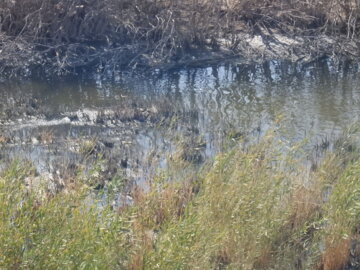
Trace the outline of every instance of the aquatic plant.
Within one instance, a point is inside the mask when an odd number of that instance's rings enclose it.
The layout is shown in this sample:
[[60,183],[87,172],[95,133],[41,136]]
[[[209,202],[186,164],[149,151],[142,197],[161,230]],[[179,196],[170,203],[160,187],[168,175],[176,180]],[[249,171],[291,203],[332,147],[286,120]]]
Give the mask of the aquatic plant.
[[[237,146],[228,152],[217,156],[212,165],[206,164],[198,175],[183,174],[184,178],[169,182],[167,172],[163,172],[153,179],[146,190],[135,186],[131,193],[131,203],[115,205],[109,201],[99,200],[91,184],[75,178],[71,186],[56,193],[49,193],[46,184],[38,179],[30,165],[14,162],[0,175],[0,268],[17,268],[127,269],[322,269],[333,270],[359,265],[359,223],[360,219],[359,194],[360,160],[352,135],[347,134],[334,149],[326,153],[314,171],[297,155],[302,148],[300,144],[290,146],[270,131],[259,143],[247,147]],[[30,185],[32,179],[37,179],[38,183]]]
[[92,201],[85,186],[78,185],[73,189],[53,195],[47,193],[46,186],[34,188],[26,185],[26,178],[30,177],[28,167],[18,163],[13,163],[2,175],[0,181],[0,204],[1,208],[0,235],[0,268],[13,269],[40,269],[68,268],[75,269],[108,269],[119,267],[126,257],[127,235],[128,224],[120,215],[116,215],[107,207],[100,209],[96,206],[96,201]]

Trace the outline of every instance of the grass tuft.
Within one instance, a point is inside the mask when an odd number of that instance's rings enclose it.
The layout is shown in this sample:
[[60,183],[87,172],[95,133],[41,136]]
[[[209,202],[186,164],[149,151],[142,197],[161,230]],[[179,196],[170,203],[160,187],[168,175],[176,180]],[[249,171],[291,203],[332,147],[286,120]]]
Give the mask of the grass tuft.
[[236,147],[227,153],[219,154],[215,159],[212,166],[206,165],[198,175],[176,181],[168,181],[167,175],[161,174],[151,182],[147,191],[137,187],[131,193],[133,203],[114,208],[110,201],[99,203],[91,185],[80,176],[73,179],[71,187],[50,195],[45,184],[30,185],[32,179],[39,179],[30,165],[17,162],[12,163],[0,176],[0,268],[9,269],[55,269],[274,269],[319,269],[330,270],[343,269],[358,262],[359,255],[360,187],[360,161],[356,147],[346,147],[353,144],[352,135],[347,135],[332,151],[328,150],[315,171],[307,168],[297,153],[299,147],[293,145],[291,152],[284,152],[286,145],[270,131],[260,142],[245,149]]

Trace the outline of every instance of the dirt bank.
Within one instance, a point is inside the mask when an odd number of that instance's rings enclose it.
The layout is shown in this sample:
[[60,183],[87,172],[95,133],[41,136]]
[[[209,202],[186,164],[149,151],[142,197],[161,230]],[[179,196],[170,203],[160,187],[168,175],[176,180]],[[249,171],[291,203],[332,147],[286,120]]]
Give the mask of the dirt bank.
[[73,73],[78,70],[87,69],[99,72],[105,69],[119,69],[125,66],[135,68],[140,66],[170,68],[177,65],[195,65],[237,58],[247,61],[261,61],[265,59],[285,59],[297,62],[308,62],[323,56],[356,58],[360,53],[358,40],[360,7],[358,2],[354,0],[345,1],[335,0],[302,2],[293,0],[258,0],[254,1],[242,0],[219,0],[213,1],[203,0],[189,1],[171,0],[161,1],[139,0],[134,1],[122,0],[74,0],[49,0],[7,0],[0,3],[0,70],[4,74],[12,75],[16,74],[31,75],[36,73],[59,74]]

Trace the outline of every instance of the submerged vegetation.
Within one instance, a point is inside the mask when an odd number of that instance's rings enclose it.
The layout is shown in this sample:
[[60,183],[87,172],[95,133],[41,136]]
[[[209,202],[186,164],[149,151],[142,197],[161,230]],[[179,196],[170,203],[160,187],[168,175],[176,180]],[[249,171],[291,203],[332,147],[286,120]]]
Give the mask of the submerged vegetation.
[[[71,72],[78,68],[94,68],[100,70],[106,67],[112,69],[125,65],[134,67],[141,66],[167,65],[173,62],[185,63],[192,59],[189,55],[195,57],[196,62],[203,58],[209,61],[209,52],[220,52],[221,57],[238,55],[253,58],[266,55],[275,58],[279,45],[286,45],[286,49],[279,51],[277,55],[294,60],[301,60],[304,55],[301,51],[311,54],[346,54],[353,57],[359,53],[354,44],[358,41],[360,6],[357,0],[332,0],[318,1],[278,0],[274,1],[264,0],[136,0],[3,0],[0,4],[0,67],[3,72],[21,72],[25,74],[40,69],[52,73]],[[336,39],[334,40],[323,38],[320,42],[316,42],[316,38],[322,35]],[[251,43],[256,43],[259,48],[253,51]],[[346,40],[349,46],[342,46]]]
[[334,150],[326,152],[316,168],[299,159],[302,144],[292,146],[275,136],[276,132],[270,131],[259,143],[245,148],[239,145],[228,152],[219,155],[198,174],[174,181],[169,181],[166,172],[153,179],[146,193],[138,186],[131,191],[132,203],[113,205],[111,187],[104,190],[107,196],[101,196],[93,191],[81,174],[76,175],[63,190],[56,193],[49,192],[41,180],[33,181],[36,177],[30,165],[13,162],[0,176],[0,268],[13,269],[52,269],[56,268],[79,269],[322,269],[358,269],[360,254],[359,238],[360,206],[360,158],[351,131],[334,144]]

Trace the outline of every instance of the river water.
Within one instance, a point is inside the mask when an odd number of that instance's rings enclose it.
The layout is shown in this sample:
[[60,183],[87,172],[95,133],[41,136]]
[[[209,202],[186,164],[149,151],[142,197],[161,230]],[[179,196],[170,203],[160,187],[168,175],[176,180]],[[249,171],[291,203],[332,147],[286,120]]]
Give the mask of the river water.
[[258,138],[282,116],[289,138],[295,141],[309,138],[312,146],[339,135],[348,126],[358,120],[360,113],[360,65],[348,62],[332,62],[326,60],[303,66],[276,61],[250,65],[223,65],[199,68],[185,68],[164,72],[158,70],[143,73],[117,72],[57,79],[7,80],[0,82],[0,129],[1,159],[3,163],[15,158],[31,160],[39,174],[64,174],[67,169],[76,165],[98,152],[108,161],[106,171],[121,170],[125,177],[139,182],[144,181],[150,173],[167,167],[169,159],[177,153],[185,161],[196,164],[202,163],[222,150],[226,141],[244,137]]

